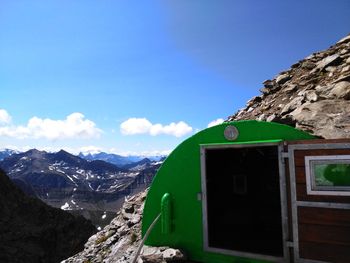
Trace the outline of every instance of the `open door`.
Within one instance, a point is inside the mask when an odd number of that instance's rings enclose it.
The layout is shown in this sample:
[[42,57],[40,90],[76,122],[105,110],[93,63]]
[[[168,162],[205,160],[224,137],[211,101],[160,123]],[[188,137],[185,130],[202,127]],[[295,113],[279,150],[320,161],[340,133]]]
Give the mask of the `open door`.
[[285,201],[285,185],[281,183],[281,160],[280,155],[281,145],[275,144],[214,145],[202,147],[202,173],[204,236],[204,247],[206,251],[277,262],[287,262],[286,245],[285,239],[286,235],[284,231],[285,217],[282,205]]
[[308,141],[288,142],[288,148],[289,169],[290,185],[290,196],[293,239],[290,243],[294,251],[294,262],[317,262],[350,263],[350,140],[312,140]]

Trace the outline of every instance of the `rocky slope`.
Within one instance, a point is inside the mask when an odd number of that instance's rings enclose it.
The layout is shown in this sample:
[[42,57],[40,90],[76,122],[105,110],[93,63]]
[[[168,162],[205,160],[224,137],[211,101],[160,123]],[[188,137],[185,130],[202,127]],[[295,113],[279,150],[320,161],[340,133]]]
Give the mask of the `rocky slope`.
[[38,199],[28,197],[12,183],[2,170],[0,171],[0,262],[22,263],[57,262],[74,254],[81,250],[86,241],[96,230],[94,226],[82,217],[76,217],[60,209],[53,208],[48,206]]
[[247,106],[228,118],[229,121],[236,120],[249,120],[253,119],[265,121],[272,121],[291,125],[323,138],[350,138],[350,34],[342,39],[325,51],[317,52],[303,59],[291,66],[291,68],[282,72],[272,79],[263,82],[264,87],[261,90],[262,94],[253,98],[247,102]]
[[[147,191],[144,191],[134,196],[126,201],[115,219],[101,231],[89,238],[88,242],[84,245],[84,250],[76,255],[62,262],[63,263],[96,263],[100,262],[109,263],[130,263],[134,258],[138,247],[141,241],[141,227],[142,213]],[[137,263],[155,262],[164,263],[176,260],[184,260],[185,256],[180,251],[166,247],[158,248],[144,247],[138,260]]]

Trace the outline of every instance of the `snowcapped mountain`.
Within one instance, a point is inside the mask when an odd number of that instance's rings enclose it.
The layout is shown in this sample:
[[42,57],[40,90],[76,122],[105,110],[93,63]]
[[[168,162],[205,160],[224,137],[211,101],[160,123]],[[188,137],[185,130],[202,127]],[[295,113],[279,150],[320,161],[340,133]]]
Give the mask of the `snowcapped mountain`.
[[[145,156],[123,156],[116,154],[102,152],[96,153],[84,153],[80,152],[78,156],[84,159],[92,161],[93,160],[100,160],[108,162],[114,164],[118,166],[124,166],[138,162],[146,158]],[[162,159],[166,156],[150,156],[146,157],[151,160],[152,161],[158,161]]]
[[102,152],[96,153],[85,153],[85,154],[81,152],[78,156],[84,159],[92,161],[95,160],[100,160],[108,162],[114,164],[118,166],[121,166],[135,162],[136,162],[142,159],[141,157],[133,156],[124,156]]
[[23,153],[13,155],[1,162],[0,166],[6,171],[11,179],[16,180],[21,180],[31,185],[36,191],[40,195],[39,189],[47,188],[48,187],[52,189],[59,188],[76,188],[89,190],[99,192],[109,191],[122,183],[124,184],[128,181],[131,181],[134,174],[127,173],[126,170],[120,168],[112,164],[102,161],[87,161],[62,150],[56,153],[49,153],[33,149]]
[[6,158],[7,157],[11,156],[13,154],[19,153],[18,151],[9,149],[4,149],[0,150],[0,161]]
[[156,164],[161,164],[163,160],[162,160],[158,162],[153,161],[148,158],[145,158],[137,162],[132,163],[122,166],[122,168],[127,169],[131,171],[138,171],[143,170]]
[[149,161],[147,166],[141,167],[134,169],[122,168],[110,163],[100,160],[95,160],[89,161],[62,150],[56,153],[50,153],[33,149],[23,153],[13,154],[0,162],[0,167],[5,170],[12,181],[24,191],[28,194],[39,198],[49,205],[66,210],[74,211],[84,215],[87,219],[105,219],[108,215],[113,216],[123,203],[125,196],[134,194],[145,189],[151,182],[156,171],[161,163]]

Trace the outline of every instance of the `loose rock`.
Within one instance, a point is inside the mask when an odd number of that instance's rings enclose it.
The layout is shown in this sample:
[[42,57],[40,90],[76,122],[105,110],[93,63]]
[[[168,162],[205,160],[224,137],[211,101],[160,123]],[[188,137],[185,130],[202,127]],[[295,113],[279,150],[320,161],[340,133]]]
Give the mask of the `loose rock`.
[[261,121],[270,121],[282,123],[294,126],[298,128],[324,138],[350,138],[350,108],[350,34],[326,50],[315,53],[296,63],[289,69],[279,74],[273,79],[264,81],[264,88],[260,91],[264,94],[260,96],[262,100],[255,104],[251,102],[250,106],[254,105],[253,110],[248,107],[241,109],[239,113],[228,118],[228,121],[255,119]]
[[350,82],[346,81],[341,81],[334,85],[334,87],[330,92],[331,97],[333,95],[335,98],[349,100],[350,98]]
[[[130,263],[134,259],[136,251],[141,241],[141,222],[144,203],[147,192],[146,190],[126,201],[114,220],[101,231],[90,237],[85,246],[84,250],[72,257],[62,262],[63,263],[82,263],[86,262],[95,263]],[[183,253],[179,250],[166,247],[154,247],[144,246],[137,262],[140,263],[158,263],[156,262],[165,263],[175,261],[182,261],[186,259]]]
[[329,56],[325,58],[319,62],[318,61],[316,69],[318,69],[322,70],[329,65],[333,64],[338,61],[340,60],[340,56],[339,54],[335,54],[330,56]]

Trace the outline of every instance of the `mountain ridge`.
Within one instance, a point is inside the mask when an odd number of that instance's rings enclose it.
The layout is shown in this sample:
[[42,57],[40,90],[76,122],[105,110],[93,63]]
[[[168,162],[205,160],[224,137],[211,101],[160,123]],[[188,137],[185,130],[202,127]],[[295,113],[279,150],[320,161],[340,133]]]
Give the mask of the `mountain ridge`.
[[95,160],[89,161],[69,153],[63,150],[53,153],[32,149],[25,152],[10,155],[0,162],[0,167],[6,171],[13,182],[25,192],[40,199],[46,203],[54,207],[72,211],[74,210],[74,214],[82,214],[87,218],[93,220],[94,224],[98,226],[103,226],[109,222],[123,203],[125,196],[131,195],[143,190],[149,185],[154,175],[160,164],[156,162],[150,162],[148,167],[142,167],[142,169],[132,171],[101,160]]
[[124,156],[112,153],[101,152],[95,153],[91,153],[83,154],[81,151],[78,155],[78,156],[87,160],[101,160],[112,163],[118,166],[122,167],[133,163],[138,162],[145,158],[147,158],[153,161],[157,161],[165,157],[162,155],[157,156],[157,155],[153,156],[133,155],[128,156]]
[[15,150],[14,150],[6,148],[1,150],[0,151],[0,161],[8,157],[13,154],[18,153],[20,152]]
[[81,217],[75,217],[62,210],[50,207],[37,199],[26,196],[20,189],[15,186],[0,168],[0,210],[1,214],[0,221],[0,262],[24,262],[33,263],[42,262],[55,263],[77,252],[83,248],[84,243],[92,233],[96,232],[95,227],[88,221]]

